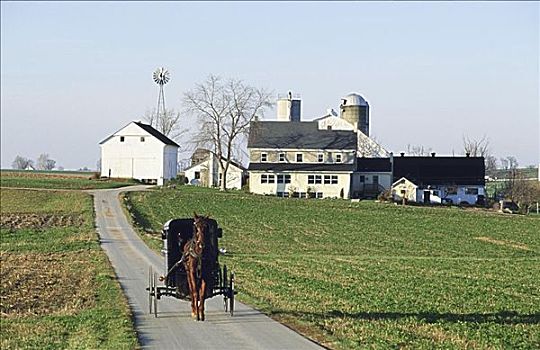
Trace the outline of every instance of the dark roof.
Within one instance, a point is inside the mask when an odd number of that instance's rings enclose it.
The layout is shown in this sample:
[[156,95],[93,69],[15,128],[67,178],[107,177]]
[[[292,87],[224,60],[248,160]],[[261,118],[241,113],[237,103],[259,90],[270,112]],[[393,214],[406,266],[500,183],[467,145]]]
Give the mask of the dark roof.
[[394,157],[394,172],[393,181],[397,181],[403,176],[417,185],[431,185],[452,184],[475,185],[485,185],[485,166],[483,157]]
[[354,164],[338,163],[339,164],[309,163],[250,163],[247,170],[254,171],[350,171],[350,172],[354,171]]
[[390,158],[365,158],[357,158],[357,162],[356,171],[361,172],[391,172],[391,167]]
[[318,122],[289,122],[267,121],[258,121],[252,123],[250,127],[250,132],[248,140],[248,148],[296,149],[344,149],[357,150],[357,137],[354,131],[318,130]]
[[179,145],[169,138],[154,128],[150,125],[142,123],[143,122],[133,122],[137,125],[158,139],[165,144],[174,146],[179,147]]
[[[186,170],[191,168],[209,159],[210,154],[212,153],[210,150],[202,148],[197,148],[194,152],[191,159],[191,164]],[[230,164],[244,171],[247,170],[240,162],[235,160],[231,159]],[[221,159],[226,162],[226,158],[222,156]]]

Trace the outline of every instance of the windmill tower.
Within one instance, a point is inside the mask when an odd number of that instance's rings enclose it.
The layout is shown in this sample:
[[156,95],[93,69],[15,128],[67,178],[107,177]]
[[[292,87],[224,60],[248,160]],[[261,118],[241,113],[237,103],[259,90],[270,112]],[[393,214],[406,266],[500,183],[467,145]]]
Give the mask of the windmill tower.
[[161,121],[165,118],[160,118],[160,111],[164,116],[166,112],[165,105],[164,91],[163,87],[170,79],[170,74],[164,67],[159,67],[154,71],[153,75],[153,79],[159,86],[159,91],[157,103],[156,122],[156,127],[159,131],[161,128]]

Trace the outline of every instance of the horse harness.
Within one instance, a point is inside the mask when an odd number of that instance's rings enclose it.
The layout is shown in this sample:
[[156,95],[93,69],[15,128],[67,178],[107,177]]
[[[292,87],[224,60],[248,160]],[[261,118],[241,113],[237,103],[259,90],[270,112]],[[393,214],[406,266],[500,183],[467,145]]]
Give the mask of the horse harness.
[[189,243],[188,249],[183,255],[181,259],[181,261],[182,261],[190,256],[198,260],[197,261],[196,277],[199,278],[201,277],[202,263],[202,256],[204,248],[204,244],[202,241],[200,244],[200,253],[196,253],[197,243],[194,238],[187,243],[188,245]]
[[188,244],[188,250],[184,252],[180,260],[171,267],[165,276],[161,276],[159,280],[164,280],[186,260],[190,256],[197,259],[197,263],[196,276],[198,279],[201,278],[202,264],[202,257],[204,249],[204,242],[200,242],[200,253],[197,253],[196,250],[197,243],[194,236],[193,238],[189,240],[186,244]]

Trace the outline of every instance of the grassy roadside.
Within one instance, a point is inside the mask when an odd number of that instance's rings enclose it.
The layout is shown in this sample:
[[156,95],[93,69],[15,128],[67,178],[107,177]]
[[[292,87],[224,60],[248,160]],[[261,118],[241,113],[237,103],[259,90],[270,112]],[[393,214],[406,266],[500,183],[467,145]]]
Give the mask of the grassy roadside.
[[23,172],[1,170],[0,173],[0,187],[32,188],[61,189],[74,189],[78,190],[87,189],[93,189],[116,188],[136,184],[134,180],[120,179],[111,179],[103,180],[94,178],[92,174],[70,173],[53,172],[51,173],[25,171]]
[[21,190],[2,188],[0,192],[2,221],[0,231],[1,278],[0,283],[1,338],[0,347],[4,349],[34,348],[39,349],[132,349],[138,346],[128,306],[110,265],[98,242],[94,227],[92,197],[81,192]]
[[352,203],[340,200],[298,200],[248,195],[240,192],[224,193],[208,189],[186,186],[178,189],[128,194],[128,201],[133,214],[148,231],[158,231],[169,218],[190,217],[194,211],[212,215],[224,229],[224,237],[219,244],[230,252],[221,259],[236,271],[239,298],[327,346],[338,349],[366,348],[457,349],[535,349],[540,347],[540,290],[537,282],[540,278],[540,219],[533,217],[499,215],[488,212],[450,208],[405,207],[368,202]]

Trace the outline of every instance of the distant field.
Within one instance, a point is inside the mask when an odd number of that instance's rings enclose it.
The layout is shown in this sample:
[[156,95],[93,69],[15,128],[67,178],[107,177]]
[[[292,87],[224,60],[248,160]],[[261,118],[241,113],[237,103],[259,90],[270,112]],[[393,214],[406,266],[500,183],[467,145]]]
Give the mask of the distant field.
[[[208,189],[183,186],[178,189],[129,194],[127,202],[141,222],[150,229],[159,231],[162,224],[171,218],[192,216],[193,212],[212,215],[224,229],[224,237],[219,244],[230,253],[221,259],[236,271],[240,299],[253,305],[275,318],[332,348],[340,349],[369,348],[540,349],[540,218],[504,215],[484,211],[447,208],[404,207],[366,201],[357,203],[341,200],[317,200],[283,199],[250,195],[239,192],[224,193]],[[156,236],[154,247],[158,246],[159,240]]]
[[[518,174],[524,178],[531,178],[538,179],[538,168],[518,168],[517,170]],[[510,177],[510,173],[508,170],[500,169],[496,171],[495,171],[493,175],[493,177],[499,178],[500,179],[504,179]]]
[[99,245],[94,227],[92,200],[90,196],[81,192],[22,190],[2,188],[0,192],[1,198],[0,247],[1,272],[0,285],[0,308],[1,316],[0,349],[130,349],[138,346],[127,303],[106,257]]
[[75,172],[48,172],[26,171],[18,171],[2,170],[0,173],[0,186],[5,187],[32,188],[74,189],[90,189],[113,188],[122,187],[134,184],[133,180],[116,179],[106,180],[102,180],[93,178],[93,173]]

